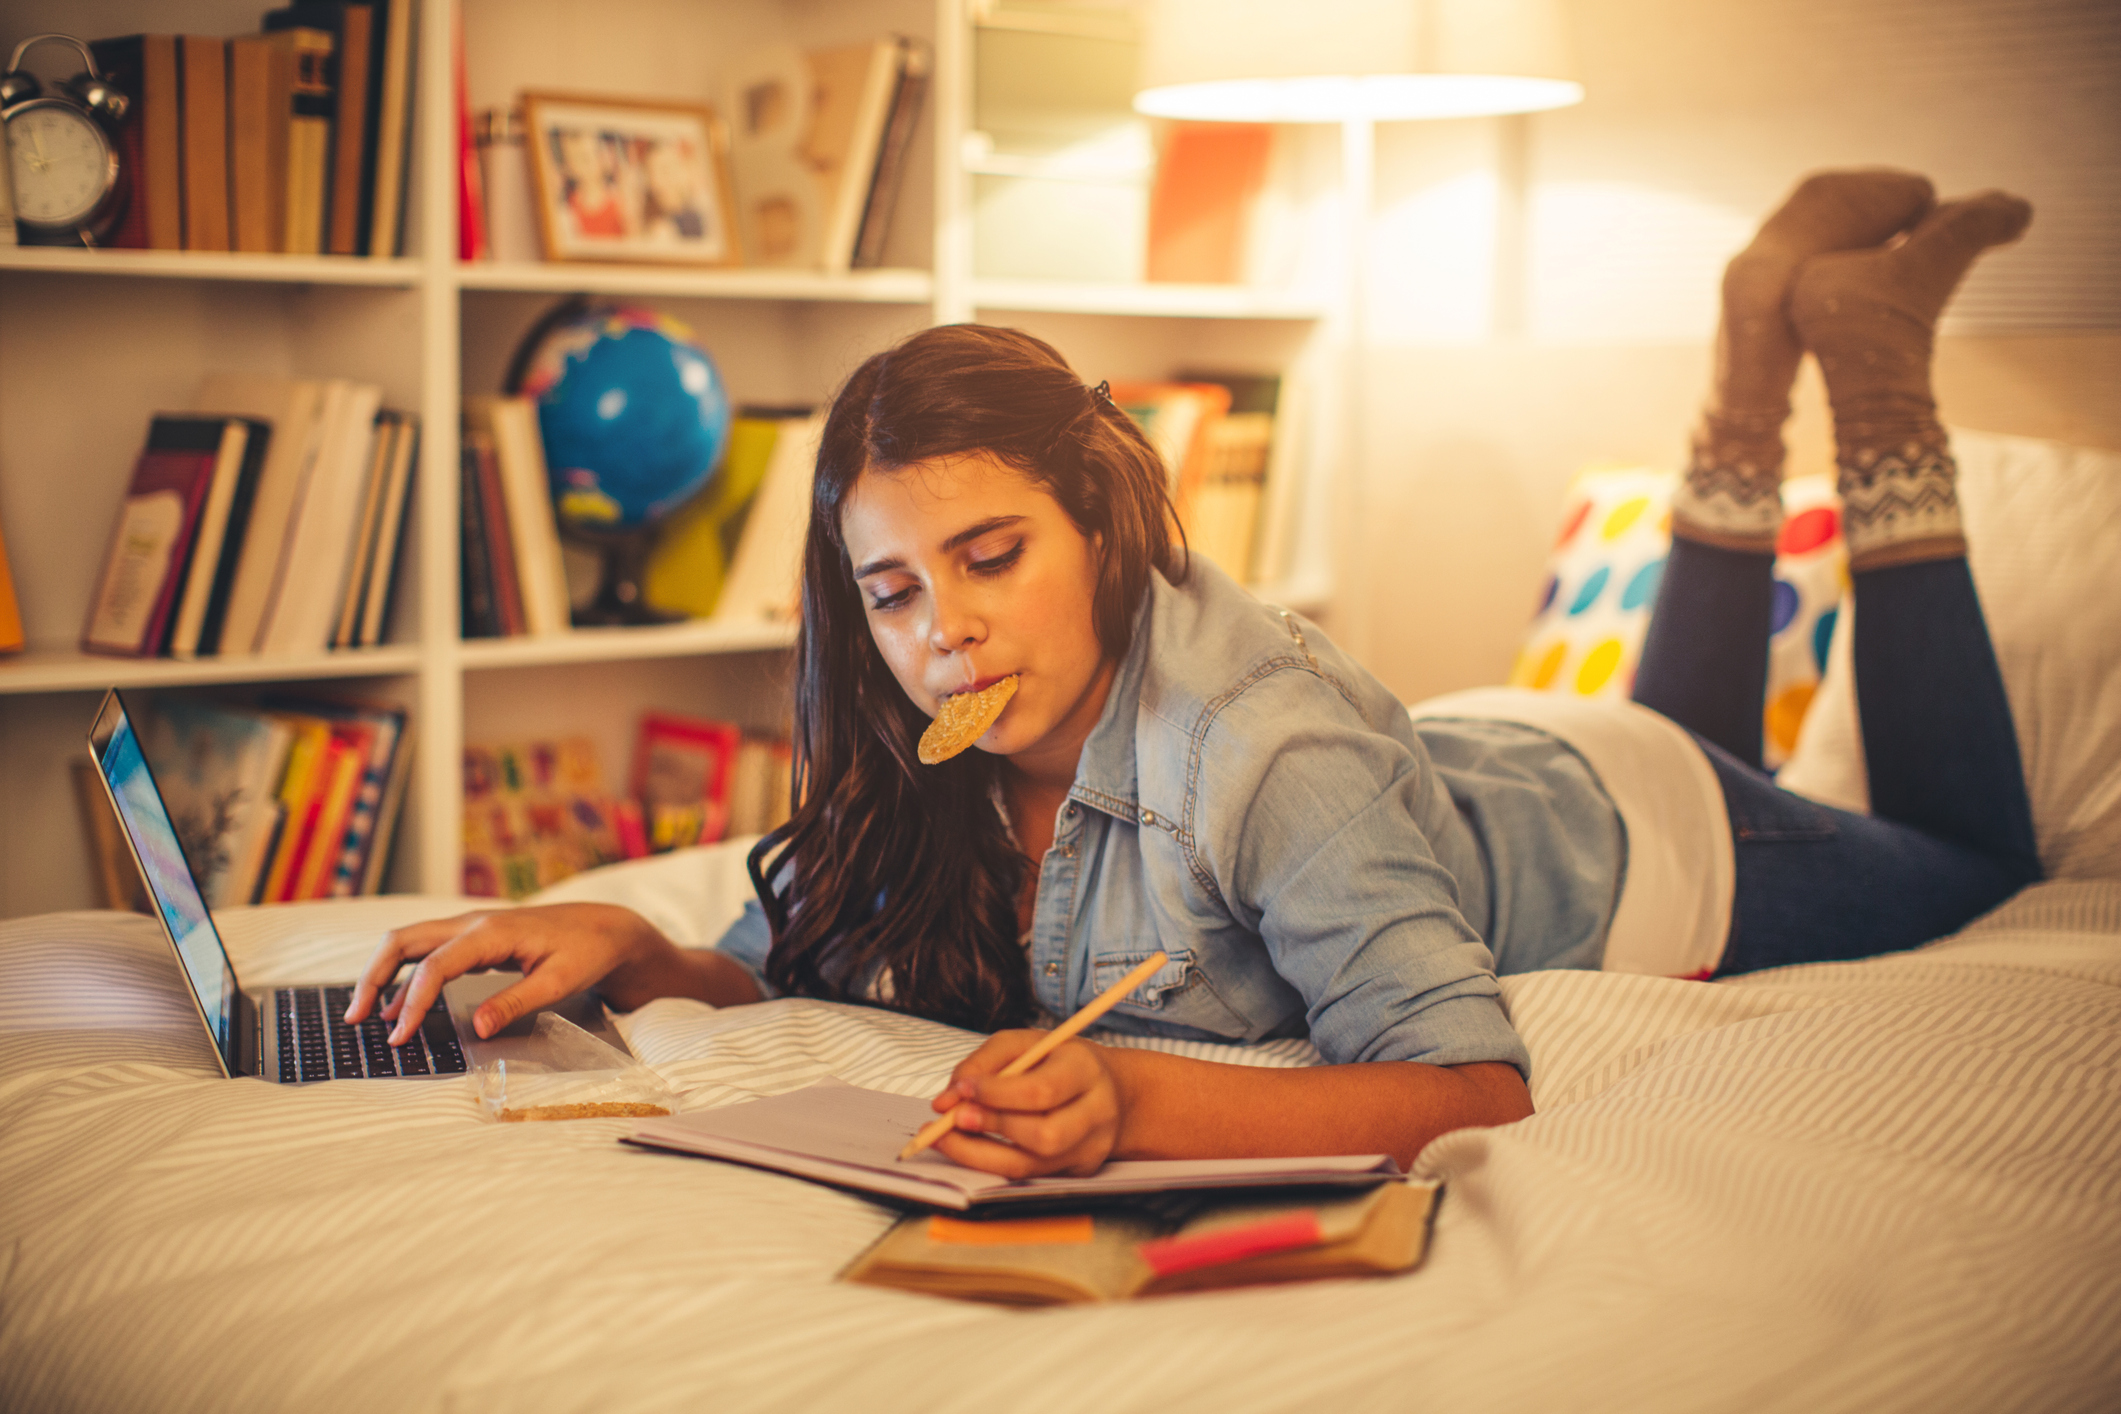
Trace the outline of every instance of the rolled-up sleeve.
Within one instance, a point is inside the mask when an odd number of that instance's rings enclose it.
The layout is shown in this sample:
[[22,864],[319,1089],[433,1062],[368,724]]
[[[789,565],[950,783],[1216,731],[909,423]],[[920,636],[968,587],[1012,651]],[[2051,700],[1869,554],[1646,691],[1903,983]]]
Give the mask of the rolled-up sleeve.
[[1204,738],[1197,820],[1219,835],[1199,841],[1227,906],[1263,939],[1276,971],[1304,998],[1311,1039],[1329,1062],[1399,1060],[1441,1065],[1505,1061],[1529,1077],[1529,1053],[1505,1015],[1489,949],[1460,912],[1456,879],[1439,859],[1430,835],[1457,825],[1452,804],[1418,743],[1372,727],[1338,691],[1311,674],[1295,671],[1272,675],[1225,704]]

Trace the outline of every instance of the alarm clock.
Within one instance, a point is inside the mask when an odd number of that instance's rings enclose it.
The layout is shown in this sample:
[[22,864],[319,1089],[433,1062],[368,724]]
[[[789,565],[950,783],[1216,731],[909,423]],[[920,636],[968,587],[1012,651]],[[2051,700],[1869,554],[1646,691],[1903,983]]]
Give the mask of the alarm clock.
[[[126,95],[100,77],[87,45],[70,36],[46,33],[25,39],[16,47],[0,83],[0,120],[13,195],[14,217],[19,236],[30,242],[95,245],[123,211],[125,188],[115,135],[128,107]],[[22,68],[24,56],[33,46],[49,42],[71,45],[79,53],[87,69],[46,94],[36,77]]]

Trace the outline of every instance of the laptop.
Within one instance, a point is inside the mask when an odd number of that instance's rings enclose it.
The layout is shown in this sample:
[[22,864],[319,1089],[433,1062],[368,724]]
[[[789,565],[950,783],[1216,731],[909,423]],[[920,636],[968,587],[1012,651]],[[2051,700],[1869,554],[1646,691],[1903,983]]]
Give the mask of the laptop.
[[[241,986],[186,856],[123,699],[115,688],[107,693],[89,734],[93,758],[224,1073],[295,1085],[350,1078],[433,1079],[459,1075],[487,1059],[538,1060],[532,1014],[489,1040],[479,1040],[469,1021],[480,1001],[518,980],[517,973],[490,972],[454,979],[406,1045],[388,1045],[389,1024],[373,1013],[356,1027],[341,1020],[354,991],[354,982],[296,985],[255,992]],[[593,996],[580,994],[550,1008],[624,1051]]]

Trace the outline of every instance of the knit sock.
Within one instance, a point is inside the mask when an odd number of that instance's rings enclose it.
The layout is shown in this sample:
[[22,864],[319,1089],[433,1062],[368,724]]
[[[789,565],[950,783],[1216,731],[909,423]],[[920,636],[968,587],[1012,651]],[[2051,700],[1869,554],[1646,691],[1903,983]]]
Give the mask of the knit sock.
[[1817,173],[1807,176],[1727,267],[1723,282],[1713,392],[1694,437],[1688,471],[1673,500],[1675,532],[1700,542],[1746,552],[1772,551],[1782,518],[1779,489],[1784,456],[1781,429],[1790,412],[1789,394],[1804,350],[1786,310],[1792,280],[1804,262],[1821,253],[1874,246],[1917,222],[1934,200],[1931,184],[1919,175],[1881,168]]
[[1834,417],[1844,533],[1852,571],[1963,556],[1965,544],[1947,435],[1937,419],[1930,373],[1936,321],[1971,264],[1988,247],[2017,239],[2031,219],[2031,205],[2016,196],[1990,191],[1939,206],[1902,241],[1883,249],[1823,254],[1804,265],[1792,292],[1790,306],[1796,328],[1819,360]]

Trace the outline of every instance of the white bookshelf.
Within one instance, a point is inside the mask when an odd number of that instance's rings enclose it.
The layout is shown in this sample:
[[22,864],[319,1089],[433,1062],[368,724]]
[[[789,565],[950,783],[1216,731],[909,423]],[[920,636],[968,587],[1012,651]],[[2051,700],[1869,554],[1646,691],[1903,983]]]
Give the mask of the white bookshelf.
[[[648,707],[730,717],[758,730],[785,728],[792,624],[700,622],[504,639],[461,639],[457,598],[457,408],[464,394],[491,391],[517,340],[556,297],[576,293],[653,301],[694,327],[739,402],[819,403],[865,355],[927,324],[979,318],[1025,327],[1060,346],[1088,380],[1165,377],[1182,366],[1329,372],[1332,312],[1309,294],[1245,287],[981,278],[974,273],[972,172],[963,163],[972,112],[971,0],[699,0],[688,6],[460,0],[472,106],[503,105],[524,87],[727,101],[718,64],[757,43],[846,44],[896,30],[928,38],[937,57],[922,131],[883,268],[846,273],[611,264],[461,264],[455,260],[455,133],[450,4],[423,0],[407,256],[383,259],[0,248],[0,514],[31,641],[28,652],[0,657],[0,917],[94,905],[69,771],[101,691],[257,695],[281,688],[390,699],[414,711],[417,764],[388,884],[393,891],[455,892],[464,743],[586,733],[597,742],[608,783],[624,783],[634,720]],[[85,655],[74,647],[102,550],[150,415],[188,405],[202,373],[219,369],[353,378],[381,384],[387,405],[421,415],[421,458],[396,607],[382,647],[278,659],[132,660]],[[272,0],[115,0],[87,18],[67,0],[17,0],[0,17],[0,43],[42,31],[245,33]],[[1270,597],[1314,612],[1331,597],[1329,566],[1300,563]],[[1314,426],[1311,479],[1331,454],[1331,428]]]

